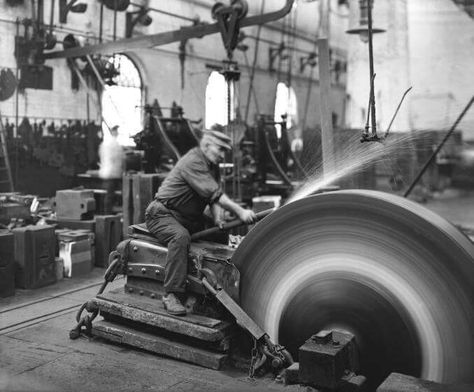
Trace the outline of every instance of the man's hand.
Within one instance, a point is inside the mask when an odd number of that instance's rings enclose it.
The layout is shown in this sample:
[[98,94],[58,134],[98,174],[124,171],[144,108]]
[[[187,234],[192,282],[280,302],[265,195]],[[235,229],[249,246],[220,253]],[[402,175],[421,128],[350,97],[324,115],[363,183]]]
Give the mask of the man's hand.
[[239,219],[248,224],[250,224],[256,222],[257,218],[255,212],[249,209],[242,209],[242,211],[240,211],[238,215]]
[[223,230],[224,228],[225,221],[221,220],[217,220],[216,219],[215,224],[220,230]]
[[231,200],[227,195],[223,193],[217,201],[217,203],[225,209],[229,211],[234,213],[242,222],[249,224],[256,222],[257,218],[256,214],[252,210],[243,208],[238,204]]

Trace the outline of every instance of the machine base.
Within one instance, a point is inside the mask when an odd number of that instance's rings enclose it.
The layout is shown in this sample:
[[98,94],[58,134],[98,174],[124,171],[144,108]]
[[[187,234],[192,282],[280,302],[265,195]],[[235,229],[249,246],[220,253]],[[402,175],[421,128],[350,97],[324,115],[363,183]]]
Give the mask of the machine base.
[[97,296],[92,301],[99,310],[104,320],[94,322],[92,331],[92,335],[117,343],[167,356],[213,369],[220,369],[228,358],[231,338],[235,332],[234,324],[229,321],[216,319],[196,314],[190,313],[183,317],[169,315],[164,308],[162,303],[161,298],[153,299],[140,295],[124,293],[123,289],[118,289]]
[[94,324],[92,331],[93,336],[100,337],[112,342],[133,347],[133,348],[142,349],[160,355],[171,357],[181,361],[197,364],[204,367],[219,370],[227,359],[227,353],[216,353],[195,347],[191,347],[153,334],[140,331],[130,327],[106,321],[99,321]]

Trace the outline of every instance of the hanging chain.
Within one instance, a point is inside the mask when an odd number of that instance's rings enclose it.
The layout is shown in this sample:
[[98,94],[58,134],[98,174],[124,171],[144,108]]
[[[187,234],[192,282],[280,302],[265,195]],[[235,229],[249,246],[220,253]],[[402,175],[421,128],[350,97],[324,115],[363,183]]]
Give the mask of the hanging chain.
[[257,340],[254,338],[252,338],[253,342],[253,347],[251,351],[251,360],[249,368],[249,372],[248,375],[249,379],[254,380],[255,369],[255,365],[257,361],[258,355]]
[[[87,301],[81,306],[76,315],[77,324],[74,328],[70,330],[69,335],[70,339],[78,339],[85,328],[86,335],[90,335],[92,330],[92,323],[99,313],[99,309],[95,303],[91,301]],[[123,267],[121,263],[122,259],[120,255],[117,251],[112,251],[109,256],[109,265],[104,275],[104,280],[97,294],[98,295],[102,294],[109,282],[112,282]],[[89,313],[83,314],[85,309]]]

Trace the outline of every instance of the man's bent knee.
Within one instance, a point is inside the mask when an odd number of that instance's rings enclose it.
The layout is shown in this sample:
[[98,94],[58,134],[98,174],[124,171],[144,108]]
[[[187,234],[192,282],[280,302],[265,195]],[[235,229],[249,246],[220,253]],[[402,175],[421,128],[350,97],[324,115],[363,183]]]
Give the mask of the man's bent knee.
[[187,245],[190,244],[191,240],[191,236],[190,236],[189,232],[185,231],[179,231],[174,237],[172,241],[173,242],[177,244],[183,245]]

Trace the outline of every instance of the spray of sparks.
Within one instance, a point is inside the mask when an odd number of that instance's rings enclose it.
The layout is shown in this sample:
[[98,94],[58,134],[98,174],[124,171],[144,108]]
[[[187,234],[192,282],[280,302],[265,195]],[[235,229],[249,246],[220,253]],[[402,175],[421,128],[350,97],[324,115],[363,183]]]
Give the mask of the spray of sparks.
[[309,171],[309,175],[304,184],[294,191],[287,201],[289,203],[315,193],[330,185],[336,184],[338,180],[349,175],[353,175],[376,163],[388,164],[388,160],[404,149],[409,150],[413,152],[415,149],[414,144],[416,140],[418,144],[428,137],[429,133],[414,133],[392,134],[387,139],[380,142],[374,142],[360,143],[360,133],[354,133],[347,138],[344,142],[337,146],[337,151],[332,156],[324,157],[325,160],[333,163],[329,168],[325,167],[325,172],[323,172],[322,164],[314,165],[314,161],[307,164],[305,169]]

